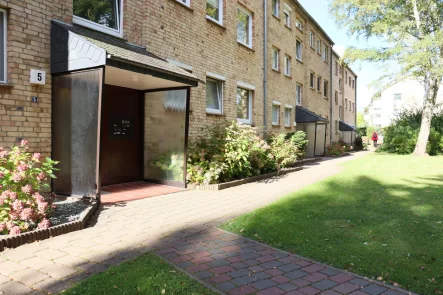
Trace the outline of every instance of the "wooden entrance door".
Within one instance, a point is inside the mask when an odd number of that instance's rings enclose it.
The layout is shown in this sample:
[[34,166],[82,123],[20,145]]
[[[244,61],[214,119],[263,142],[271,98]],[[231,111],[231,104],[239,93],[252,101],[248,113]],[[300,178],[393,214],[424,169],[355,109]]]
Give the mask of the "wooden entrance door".
[[108,85],[105,85],[103,92],[101,130],[101,186],[143,180],[143,97],[143,93],[137,90]]

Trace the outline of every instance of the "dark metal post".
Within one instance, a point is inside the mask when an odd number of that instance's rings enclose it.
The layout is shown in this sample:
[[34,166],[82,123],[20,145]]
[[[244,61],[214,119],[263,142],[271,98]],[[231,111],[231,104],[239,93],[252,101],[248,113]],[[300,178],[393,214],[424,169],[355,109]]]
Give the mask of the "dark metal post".
[[314,145],[314,157],[316,156],[316,152],[317,136],[317,122],[315,122],[315,130]]

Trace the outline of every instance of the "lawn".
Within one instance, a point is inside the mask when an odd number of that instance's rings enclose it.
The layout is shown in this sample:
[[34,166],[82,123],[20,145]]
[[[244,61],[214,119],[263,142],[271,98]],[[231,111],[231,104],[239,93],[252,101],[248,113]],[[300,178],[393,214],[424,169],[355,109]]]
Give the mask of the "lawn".
[[292,194],[273,204],[235,219],[223,226],[227,230],[264,242],[276,247],[372,278],[380,278],[389,283],[397,283],[402,287],[421,294],[443,294],[443,157],[432,157],[418,158],[411,156],[403,156],[372,154],[365,157],[345,163],[343,172]]
[[63,293],[63,295],[102,295],[149,294],[184,295],[214,295],[216,294],[184,274],[174,268],[160,258],[153,254],[147,254],[138,258],[110,268],[103,273],[94,276],[80,283]]

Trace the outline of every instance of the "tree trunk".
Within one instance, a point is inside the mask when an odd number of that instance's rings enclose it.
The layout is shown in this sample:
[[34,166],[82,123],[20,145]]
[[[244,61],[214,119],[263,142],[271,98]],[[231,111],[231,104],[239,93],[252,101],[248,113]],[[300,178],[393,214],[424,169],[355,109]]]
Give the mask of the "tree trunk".
[[436,98],[440,84],[438,79],[434,79],[430,82],[427,76],[425,79],[425,93],[423,110],[422,115],[421,125],[419,134],[413,155],[418,156],[422,156],[427,155],[426,150],[427,145],[429,137],[433,112],[435,105]]

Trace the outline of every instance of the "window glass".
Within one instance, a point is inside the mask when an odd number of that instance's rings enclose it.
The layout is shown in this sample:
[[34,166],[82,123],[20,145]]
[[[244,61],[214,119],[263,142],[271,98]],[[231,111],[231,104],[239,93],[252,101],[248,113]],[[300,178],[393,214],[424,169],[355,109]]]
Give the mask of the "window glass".
[[279,50],[277,48],[273,48],[272,57],[272,68],[276,70],[279,70]]
[[315,44],[313,43],[315,43],[314,36],[313,32],[310,32],[310,47],[313,48],[314,48]]
[[285,75],[287,76],[291,76],[291,58],[289,56],[285,56]]
[[237,37],[238,42],[251,46],[250,26],[251,24],[251,15],[240,9],[238,9],[238,13],[237,15],[238,19],[237,28],[237,33],[238,33]]
[[302,44],[298,39],[296,42],[296,57],[298,60],[302,60]]
[[288,27],[292,26],[291,25],[291,19],[290,12],[289,10],[285,8],[284,12],[285,18],[285,25]]
[[323,92],[325,97],[329,96],[328,95],[328,81],[324,80],[324,90]]
[[319,91],[320,93],[321,89],[321,78],[319,75],[317,78],[317,91]]
[[73,0],[73,14],[78,17],[95,23],[105,27],[110,28],[117,31],[120,31],[119,24],[120,26],[120,0]]
[[272,0],[272,12],[275,16],[279,16],[279,1],[277,0]]
[[251,91],[243,88],[238,87],[237,90],[237,117],[239,121],[247,123],[251,123]]
[[0,9],[0,82],[6,82],[6,30],[6,25],[5,27],[6,21],[6,15],[4,11]]
[[296,18],[296,22],[295,20],[296,24],[296,27],[301,30],[303,30],[302,24],[301,21]]
[[302,86],[299,84],[297,84],[296,87],[296,105],[301,105],[302,101]]
[[314,73],[311,72],[310,75],[310,87],[313,88],[315,87],[315,77]]
[[206,84],[206,106],[207,110],[214,111],[220,113],[222,112],[222,82],[211,79],[207,79]]
[[186,5],[186,6],[190,6],[190,0],[177,0],[180,2]]
[[338,93],[339,92],[335,91],[335,103],[338,104]]
[[317,39],[317,53],[319,53],[320,55],[321,51],[321,43],[320,39]]
[[207,0],[206,11],[207,16],[217,21],[217,22],[221,22],[221,9],[220,11],[221,5],[221,0]]
[[272,107],[272,124],[276,125],[279,124],[279,116],[280,106],[278,105],[273,104]]
[[400,93],[395,93],[394,96],[394,100],[398,101],[402,100],[402,94]]
[[285,126],[289,127],[291,122],[291,109],[289,108],[285,108]]

